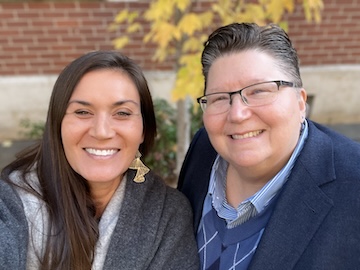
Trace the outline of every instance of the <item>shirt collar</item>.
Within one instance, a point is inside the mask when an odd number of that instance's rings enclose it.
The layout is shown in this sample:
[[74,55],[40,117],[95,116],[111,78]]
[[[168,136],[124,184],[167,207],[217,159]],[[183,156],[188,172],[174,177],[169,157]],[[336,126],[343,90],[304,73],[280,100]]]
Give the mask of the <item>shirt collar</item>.
[[[254,205],[258,213],[259,213],[265,208],[286,182],[293,166],[303,146],[308,134],[308,122],[305,120],[302,126],[298,142],[290,158],[286,165],[260,190],[240,204],[241,205],[249,200]],[[208,193],[212,199],[212,204],[217,212],[230,211],[238,211],[227,204],[225,195],[226,181],[226,172],[228,167],[228,163],[219,154],[216,158],[212,168],[209,186]]]

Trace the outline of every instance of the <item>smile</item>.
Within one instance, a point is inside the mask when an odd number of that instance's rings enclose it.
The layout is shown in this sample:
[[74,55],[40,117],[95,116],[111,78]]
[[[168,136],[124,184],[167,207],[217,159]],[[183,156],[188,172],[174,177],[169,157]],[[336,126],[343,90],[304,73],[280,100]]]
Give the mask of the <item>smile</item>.
[[234,139],[243,139],[248,138],[255,137],[262,133],[264,131],[262,130],[256,130],[258,131],[253,131],[240,135],[233,135],[231,136],[233,140]]
[[109,156],[114,154],[118,152],[120,150],[114,149],[101,150],[97,149],[89,148],[85,148],[85,151],[89,153],[90,154],[98,156]]

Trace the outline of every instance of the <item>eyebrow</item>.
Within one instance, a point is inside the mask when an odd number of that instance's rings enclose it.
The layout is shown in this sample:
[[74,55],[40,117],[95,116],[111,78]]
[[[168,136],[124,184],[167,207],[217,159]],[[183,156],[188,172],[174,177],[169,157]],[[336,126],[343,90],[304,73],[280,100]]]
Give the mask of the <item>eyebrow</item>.
[[[120,106],[127,103],[132,103],[139,106],[139,104],[138,103],[134,101],[129,99],[130,100],[121,100],[116,102],[112,104],[113,107]],[[89,106],[93,105],[89,102],[81,100],[70,100],[68,104],[69,105],[75,103],[77,103],[85,106]]]

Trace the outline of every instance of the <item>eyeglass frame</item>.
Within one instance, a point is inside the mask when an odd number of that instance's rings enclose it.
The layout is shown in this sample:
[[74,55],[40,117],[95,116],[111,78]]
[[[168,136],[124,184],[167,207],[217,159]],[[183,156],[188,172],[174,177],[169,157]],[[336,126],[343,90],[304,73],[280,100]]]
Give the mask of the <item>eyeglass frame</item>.
[[[297,83],[281,80],[275,80],[273,81],[269,81],[261,82],[250,85],[247,86],[239,90],[238,90],[231,92],[218,92],[204,95],[196,99],[200,106],[203,112],[204,112],[207,110],[203,108],[202,104],[206,103],[208,102],[201,102],[204,97],[206,97],[217,94],[228,94],[230,98],[229,101],[231,106],[232,99],[232,96],[235,94],[239,94],[241,98],[241,99],[246,106],[253,107],[257,107],[255,106],[249,105],[245,100],[241,92],[247,88],[257,85],[267,83],[276,83],[279,92],[280,86],[299,87],[295,84]],[[259,106],[263,106],[261,105],[256,105]],[[208,100],[203,100],[206,101]]]

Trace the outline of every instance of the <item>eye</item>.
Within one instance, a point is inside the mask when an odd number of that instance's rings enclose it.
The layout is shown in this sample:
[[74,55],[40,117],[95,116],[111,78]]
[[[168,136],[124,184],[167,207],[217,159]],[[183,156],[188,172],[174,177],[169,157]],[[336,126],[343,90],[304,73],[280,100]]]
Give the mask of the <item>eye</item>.
[[117,111],[114,115],[116,118],[121,120],[125,119],[129,119],[133,114],[132,112],[125,110],[119,110],[121,111]]
[[87,118],[92,116],[93,115],[90,111],[84,110],[77,110],[73,113],[77,116],[81,118]]
[[207,101],[209,105],[212,104],[218,103],[220,102],[224,102],[225,100],[225,102],[229,101],[230,97],[228,94],[218,93],[211,95],[208,96]]
[[80,115],[85,115],[90,114],[88,111],[80,110],[76,111],[75,110],[75,114]]
[[251,97],[262,97],[260,96],[271,94],[273,92],[272,89],[264,87],[257,87],[255,88],[247,88],[245,94],[244,92],[242,93],[246,96]]
[[127,112],[121,111],[116,113],[118,114],[116,115],[123,116],[129,116],[132,114]]
[[248,91],[248,94],[253,95],[264,93],[269,92],[268,90],[261,88],[256,88],[252,89],[248,89],[252,91]]

